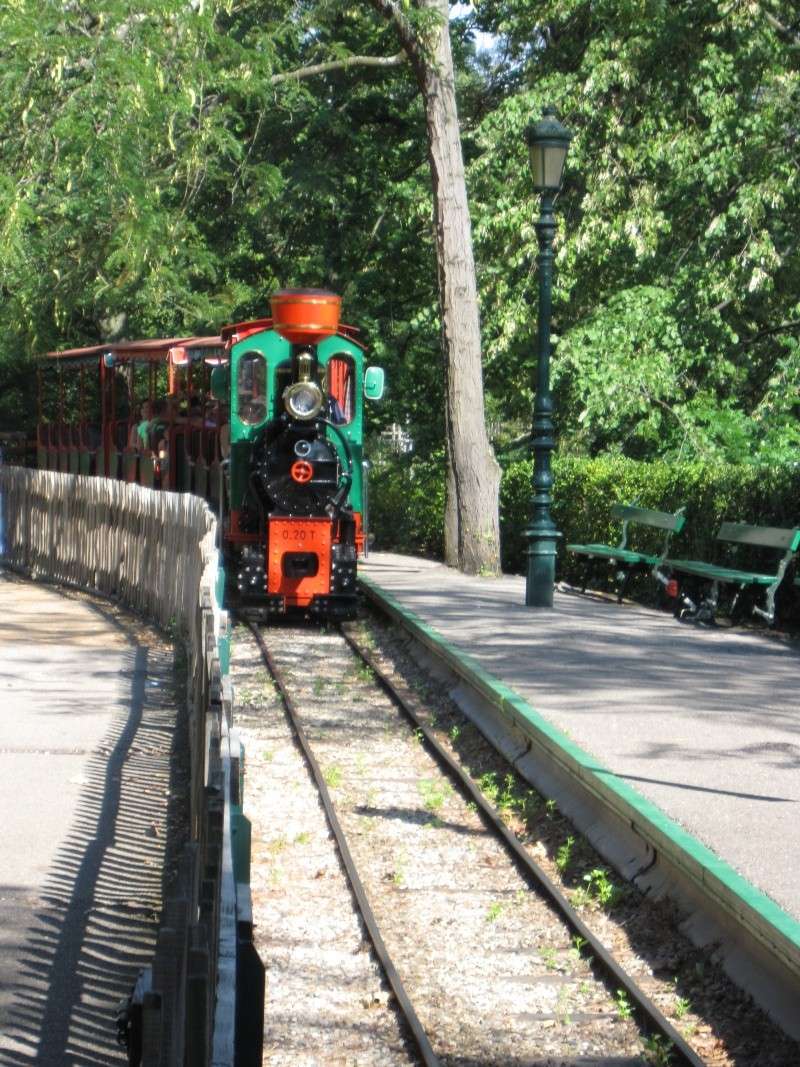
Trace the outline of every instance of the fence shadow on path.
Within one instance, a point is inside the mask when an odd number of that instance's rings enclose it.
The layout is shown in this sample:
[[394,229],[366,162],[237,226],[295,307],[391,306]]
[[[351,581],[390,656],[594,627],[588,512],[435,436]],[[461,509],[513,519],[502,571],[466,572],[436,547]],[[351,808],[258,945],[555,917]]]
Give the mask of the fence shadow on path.
[[130,992],[140,969],[152,960],[158,927],[164,877],[170,863],[168,812],[174,811],[175,775],[181,772],[171,758],[176,736],[176,709],[171,651],[139,644],[111,611],[89,604],[125,635],[128,647],[115,655],[120,682],[111,724],[85,766],[77,814],[36,897],[20,903],[19,913],[29,920],[21,941],[6,1033],[0,1036],[0,1064],[16,1067],[31,1065],[102,1065],[127,1063],[127,1054],[116,1042],[115,1012],[118,1002]]

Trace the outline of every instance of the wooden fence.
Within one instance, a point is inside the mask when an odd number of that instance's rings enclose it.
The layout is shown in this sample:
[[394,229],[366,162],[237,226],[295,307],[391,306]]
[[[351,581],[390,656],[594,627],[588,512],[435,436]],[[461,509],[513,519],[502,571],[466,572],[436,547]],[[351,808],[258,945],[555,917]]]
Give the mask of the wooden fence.
[[[0,561],[29,576],[89,590],[114,599],[182,636],[187,650],[191,833],[179,864],[180,874],[164,903],[155,957],[140,979],[130,1010],[131,1063],[149,1067],[231,1067],[261,1062],[259,1005],[263,1002],[263,975],[253,948],[249,893],[249,826],[241,811],[240,774],[242,751],[232,721],[227,615],[221,609],[223,578],[216,547],[216,520],[202,499],[190,495],[160,492],[113,480],[0,466]],[[247,974],[247,998],[237,997],[240,974]]]

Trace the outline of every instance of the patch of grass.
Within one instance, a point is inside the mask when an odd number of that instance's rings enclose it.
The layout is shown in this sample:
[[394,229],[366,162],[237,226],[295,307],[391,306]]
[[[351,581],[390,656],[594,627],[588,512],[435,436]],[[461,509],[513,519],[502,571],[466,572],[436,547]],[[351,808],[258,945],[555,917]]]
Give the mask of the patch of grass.
[[582,957],[583,949],[587,943],[586,939],[577,934],[572,937],[573,952],[577,960]]
[[373,634],[369,630],[363,629],[362,630],[359,635],[361,642],[367,649],[372,650],[376,649],[376,640]]
[[561,846],[557,849],[555,862],[558,870],[563,874],[571,863],[575,840],[574,836],[569,835]]
[[673,1045],[670,1041],[666,1040],[662,1035],[656,1034],[650,1036],[643,1041],[645,1056],[648,1063],[655,1065],[655,1067],[668,1067],[671,1062]]
[[288,838],[284,834],[280,834],[269,842],[268,849],[271,854],[276,855],[283,851],[289,844]]
[[422,798],[425,809],[435,815],[440,812],[445,802],[453,793],[452,787],[445,781],[441,780],[421,779],[416,786]]
[[487,922],[495,922],[501,915],[504,909],[504,905],[500,902],[493,902],[487,910],[486,919]]
[[570,902],[575,909],[581,910],[594,902],[592,897],[585,887],[580,886],[573,891],[569,896]]
[[614,995],[615,1006],[619,1019],[626,1020],[631,1018],[633,1009],[631,1004],[625,991],[619,988]]
[[294,841],[295,844],[304,845],[308,844],[311,840],[311,834],[307,831],[303,831],[295,836]]
[[612,881],[609,871],[605,868],[595,868],[583,876],[583,881],[590,897],[596,900],[602,907],[613,908],[622,898],[626,891],[623,887]]
[[567,1026],[571,1025],[572,1021],[569,1009],[569,994],[566,986],[562,986],[559,992],[555,1012],[559,1022],[563,1026]]
[[677,1019],[683,1019],[690,1010],[691,1006],[689,999],[684,997],[678,996],[675,1002],[674,1012]]
[[326,683],[323,679],[319,678],[315,678],[312,687],[313,695],[317,697],[321,696],[324,692]]
[[267,749],[263,751],[262,756],[265,762],[270,763],[274,760],[274,756],[275,754],[273,750]]
[[544,963],[547,970],[555,970],[557,965],[557,956],[555,948],[551,947],[547,947],[541,950],[540,955]]
[[545,803],[545,808],[547,817],[551,819],[557,814],[557,805],[555,799],[547,799]]
[[527,820],[532,819],[542,802],[542,798],[532,789],[526,789],[524,792],[522,814]]
[[394,869],[392,876],[392,882],[396,888],[401,888],[405,883],[407,857],[405,853],[400,853],[396,858]]
[[479,787],[486,797],[491,803],[496,804],[497,798],[499,791],[496,772],[486,772],[478,780]]
[[342,779],[343,777],[341,768],[336,765],[332,765],[323,771],[323,778],[326,784],[332,788],[336,788],[341,785]]
[[461,728],[459,724],[454,724],[449,731],[449,737],[451,742],[455,744],[457,741],[461,733]]
[[355,667],[352,673],[357,680],[366,684],[374,681],[374,672],[368,664],[362,663]]
[[477,779],[477,783],[489,802],[495,806],[501,816],[507,821],[513,813],[524,819],[530,818],[539,806],[540,800],[538,794],[512,773],[507,773],[501,778],[497,772],[486,772]]

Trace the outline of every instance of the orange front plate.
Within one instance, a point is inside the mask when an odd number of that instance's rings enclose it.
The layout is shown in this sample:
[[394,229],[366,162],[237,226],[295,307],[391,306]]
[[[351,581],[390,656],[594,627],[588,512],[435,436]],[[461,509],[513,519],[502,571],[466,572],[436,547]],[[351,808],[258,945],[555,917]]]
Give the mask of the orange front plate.
[[[331,521],[327,518],[300,518],[283,517],[270,519],[268,526],[268,593],[285,595],[287,607],[307,607],[316,594],[328,594],[330,590],[331,550]],[[318,561],[317,573],[312,576],[297,578],[286,577],[283,572],[283,557],[287,553],[304,552],[316,554]]]

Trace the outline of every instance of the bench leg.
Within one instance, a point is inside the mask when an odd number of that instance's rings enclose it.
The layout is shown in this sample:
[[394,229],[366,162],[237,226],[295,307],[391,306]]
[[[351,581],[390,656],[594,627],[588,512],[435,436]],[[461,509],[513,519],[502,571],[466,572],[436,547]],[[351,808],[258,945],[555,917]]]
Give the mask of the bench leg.
[[703,621],[703,612],[706,601],[701,592],[701,587],[697,580],[688,576],[681,581],[675,604],[674,614],[677,619],[689,621]]
[[678,618],[711,626],[715,626],[715,616],[719,601],[719,585],[717,581],[712,581],[707,592],[696,594],[696,601],[682,590],[678,599],[676,614]]
[[770,627],[774,626],[776,620],[775,605],[775,597],[780,582],[778,581],[767,587],[765,601],[765,610],[755,605],[752,606],[752,613],[758,615],[765,619]]
[[593,577],[596,564],[596,560],[592,557],[587,556],[582,578],[581,593],[585,593],[588,585]]
[[694,613],[697,609],[696,604],[685,591],[685,584],[678,578],[678,592],[674,602],[673,614],[676,619],[681,619],[686,609]]
[[740,584],[737,587],[731,602],[730,611],[730,615],[732,622],[737,623],[748,613],[748,609],[752,611],[755,610],[752,600],[751,588]]
[[715,625],[715,617],[719,602],[719,583],[713,580],[707,595],[703,597],[699,608],[695,617],[695,621],[704,623],[708,625]]
[[[631,564],[623,568],[621,566],[617,573],[618,584],[617,599],[617,603],[621,604],[626,593],[632,576],[635,569]],[[620,574],[622,577],[620,581]]]

